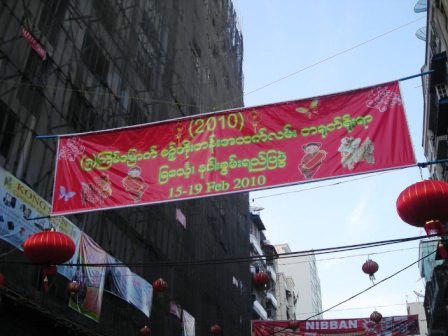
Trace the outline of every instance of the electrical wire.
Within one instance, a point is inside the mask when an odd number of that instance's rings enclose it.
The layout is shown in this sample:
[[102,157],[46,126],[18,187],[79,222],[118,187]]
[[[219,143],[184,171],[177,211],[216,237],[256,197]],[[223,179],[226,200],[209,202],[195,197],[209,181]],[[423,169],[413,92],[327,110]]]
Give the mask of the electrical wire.
[[[251,91],[242,93],[244,95],[231,99],[232,102],[240,98],[261,90],[304,71],[330,60],[380,38],[405,27],[424,18],[419,18],[401,25],[393,29],[378,35],[327,57],[293,72],[266,84]],[[20,86],[30,86],[49,89],[65,91],[66,92],[76,92],[86,94],[108,95],[115,99],[121,99],[125,98],[131,100],[141,101],[149,103],[157,103],[169,105],[191,107],[195,107],[199,108],[199,106],[191,104],[177,102],[157,99],[148,99],[144,97],[134,96],[127,96],[119,95],[109,92],[109,91],[102,93],[97,90],[73,89],[69,89],[65,87],[52,85],[41,85],[33,83],[20,83]],[[0,82],[17,84],[17,81],[5,80],[0,80]],[[211,107],[213,111],[228,103],[217,106]]]
[[[349,180],[341,181],[330,184],[319,186],[313,187],[297,190],[291,191],[272,194],[252,198],[252,201],[259,199],[267,198],[277,196],[301,192],[315,189],[319,189],[321,188],[334,186],[358,180],[365,179],[381,175],[387,173],[393,172],[394,170],[387,170],[388,171],[383,171],[375,174],[371,174],[366,176],[365,175],[357,178],[353,178]],[[405,169],[403,168],[397,168],[395,170],[399,169]],[[315,182],[317,181],[312,181]]]
[[[212,259],[206,259],[191,261],[192,260],[182,261],[169,261],[161,260],[149,262],[137,263],[126,263],[122,262],[112,263],[67,263],[62,265],[67,266],[98,267],[104,266],[105,267],[185,267],[196,266],[219,265],[235,263],[248,263],[268,259],[282,259],[324,254],[335,253],[375,247],[412,241],[435,236],[437,235],[430,235],[428,236],[420,236],[396,239],[349,245],[334,247],[292,252],[281,253],[274,255],[263,255],[239,257]],[[0,261],[0,264],[32,264],[28,262],[12,261]]]
[[398,271],[383,279],[375,283],[371,286],[344,300],[320,312],[305,319],[305,320],[309,320],[333,309],[334,308],[339,306],[366,292],[384,282],[390,279],[409,268],[418,263],[424,259],[436,253],[438,251],[436,250],[420,258],[416,261],[406,266]]

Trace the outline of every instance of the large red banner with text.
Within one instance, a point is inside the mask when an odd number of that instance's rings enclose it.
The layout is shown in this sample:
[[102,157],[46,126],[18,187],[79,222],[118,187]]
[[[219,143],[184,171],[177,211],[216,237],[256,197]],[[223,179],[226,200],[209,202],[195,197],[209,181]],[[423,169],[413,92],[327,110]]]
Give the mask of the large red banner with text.
[[53,198],[52,215],[56,215],[157,203],[290,185],[315,180],[410,166],[416,163],[409,134],[398,83],[392,82],[342,93],[255,107],[230,110],[220,112],[125,128],[64,136],[59,137]]
[[292,336],[296,335],[309,336],[345,335],[356,336],[373,336],[382,335],[395,336],[416,335],[420,334],[419,327],[418,315],[408,315],[404,316],[399,316],[383,317],[380,322],[376,323],[367,318],[340,319],[326,320],[314,320],[292,321],[256,320],[252,320],[252,336]]

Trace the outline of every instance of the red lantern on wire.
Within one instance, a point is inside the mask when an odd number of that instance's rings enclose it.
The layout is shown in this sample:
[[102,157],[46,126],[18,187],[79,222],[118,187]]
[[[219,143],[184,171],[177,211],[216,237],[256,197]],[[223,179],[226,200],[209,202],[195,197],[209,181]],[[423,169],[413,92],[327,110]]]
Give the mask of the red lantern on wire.
[[46,230],[29,236],[23,245],[24,255],[33,263],[43,265],[43,287],[44,291],[48,291],[48,277],[56,274],[57,270],[55,265],[64,263],[71,258],[75,251],[75,244],[71,238],[65,234],[60,232],[57,232],[53,230]]
[[165,292],[168,288],[168,285],[166,281],[162,278],[159,278],[154,281],[153,280],[152,286],[155,292],[157,293],[161,293]]
[[269,282],[269,277],[267,273],[263,271],[261,271],[259,272],[254,274],[253,277],[253,283],[256,287],[261,288],[265,288]]
[[448,221],[448,183],[443,181],[435,180],[424,180],[411,185],[401,192],[397,199],[396,204],[398,214],[402,220],[411,225],[425,228],[428,234],[435,233],[442,234],[446,233],[446,229],[443,228]]
[[366,259],[368,260],[362,265],[362,269],[364,273],[368,274],[371,281],[373,282],[375,279],[374,274],[378,271],[379,267],[379,265],[374,261],[370,259]]
[[298,329],[300,325],[300,321],[294,320],[292,321],[288,321],[288,324],[287,328],[290,329],[294,331]]
[[3,274],[1,272],[0,275],[0,287],[4,286],[5,282],[5,278]]
[[222,328],[217,324],[215,324],[210,327],[210,331],[212,335],[220,335],[222,332]]
[[151,335],[151,329],[146,325],[140,329],[140,336],[147,336]]
[[375,309],[375,312],[374,310],[370,316],[370,320],[375,323],[379,323],[382,319],[382,314],[381,314],[377,311]]

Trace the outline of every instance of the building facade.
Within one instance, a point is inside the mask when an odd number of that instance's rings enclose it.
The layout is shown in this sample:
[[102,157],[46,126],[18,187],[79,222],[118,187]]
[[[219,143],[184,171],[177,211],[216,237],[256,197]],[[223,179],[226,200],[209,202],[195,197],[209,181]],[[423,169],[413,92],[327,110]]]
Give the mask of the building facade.
[[[41,136],[100,130],[169,119],[242,106],[243,75],[242,70],[242,38],[231,1],[119,0],[29,0],[19,1],[1,0],[0,5],[0,168],[12,175],[47,202],[51,200],[56,146],[55,138]],[[183,319],[168,312],[170,300],[194,318],[196,335],[207,335],[212,324],[219,324],[227,335],[246,335],[250,332],[251,300],[249,263],[212,264],[186,267],[188,261],[242,257],[249,255],[249,231],[248,198],[246,193],[152,206],[147,206],[74,215],[68,219],[95,241],[104,251],[129,266],[132,272],[150,283],[161,276],[168,282],[168,291],[153,303],[150,319],[128,303],[105,291],[99,321],[94,321],[67,307],[66,279],[57,274],[47,294],[39,289],[39,267],[27,264],[20,249],[12,250],[10,244],[0,239],[0,272],[5,275],[6,285],[1,289],[0,335],[31,335],[56,332],[61,335],[135,335],[144,324],[149,324],[156,335],[166,335],[181,332]],[[177,208],[182,211],[187,225],[180,225],[176,219]]]
[[[295,303],[295,310],[297,319],[302,320],[314,316],[313,319],[322,319],[322,303],[320,281],[317,268],[315,254],[309,254],[311,255],[297,257],[284,261],[280,261],[278,266],[279,272],[282,272],[291,276],[294,281],[296,292],[298,297]],[[290,248],[288,244],[279,244],[275,246],[278,253],[287,253],[291,252]]]
[[[430,164],[428,168],[432,179],[448,181],[448,83],[447,60],[448,34],[448,0],[435,0],[431,1],[418,1],[415,8],[416,12],[427,12],[427,19],[425,33],[418,35],[426,42],[426,50],[424,64],[422,71],[431,73],[422,77],[424,102],[423,137],[422,141],[426,160],[439,162],[435,164]],[[427,263],[424,273],[426,282],[424,304],[429,335],[448,335],[448,317],[446,308],[448,304],[448,266],[446,262],[438,263],[432,263],[433,268],[429,270]]]

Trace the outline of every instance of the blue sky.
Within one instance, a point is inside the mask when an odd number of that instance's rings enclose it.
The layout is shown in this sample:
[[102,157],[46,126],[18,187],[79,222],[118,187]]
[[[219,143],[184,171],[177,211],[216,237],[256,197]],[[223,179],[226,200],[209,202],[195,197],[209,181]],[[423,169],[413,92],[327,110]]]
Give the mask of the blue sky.
[[[402,0],[361,1],[357,0],[318,0],[314,1],[284,0],[233,0],[244,39],[244,60],[245,106],[254,106],[315,96],[354,89],[402,78],[419,73],[425,58],[425,43],[415,37],[415,32],[426,24],[426,13],[414,13],[413,8],[416,1]],[[361,179],[351,178],[250,193],[251,205],[264,207],[261,217],[267,229],[266,234],[272,243],[288,243],[293,251],[321,248],[416,236],[422,234],[422,230],[405,224],[397,215],[395,203],[400,191],[421,179],[418,167],[372,175],[363,175]],[[369,287],[371,282],[361,269],[368,253],[381,266],[375,278],[382,280],[418,259],[418,241],[366,250],[319,256],[318,269],[320,277],[324,310]],[[406,315],[406,301],[418,301],[414,291],[424,293],[424,283],[420,278],[418,268],[414,266],[356,298],[324,314],[324,318],[368,317],[375,308],[385,316]],[[401,82],[401,89],[417,161],[423,162],[422,135],[423,106],[421,77]],[[279,262],[295,263],[293,259]],[[327,186],[341,181],[345,183]],[[309,316],[297,316],[303,320]]]

